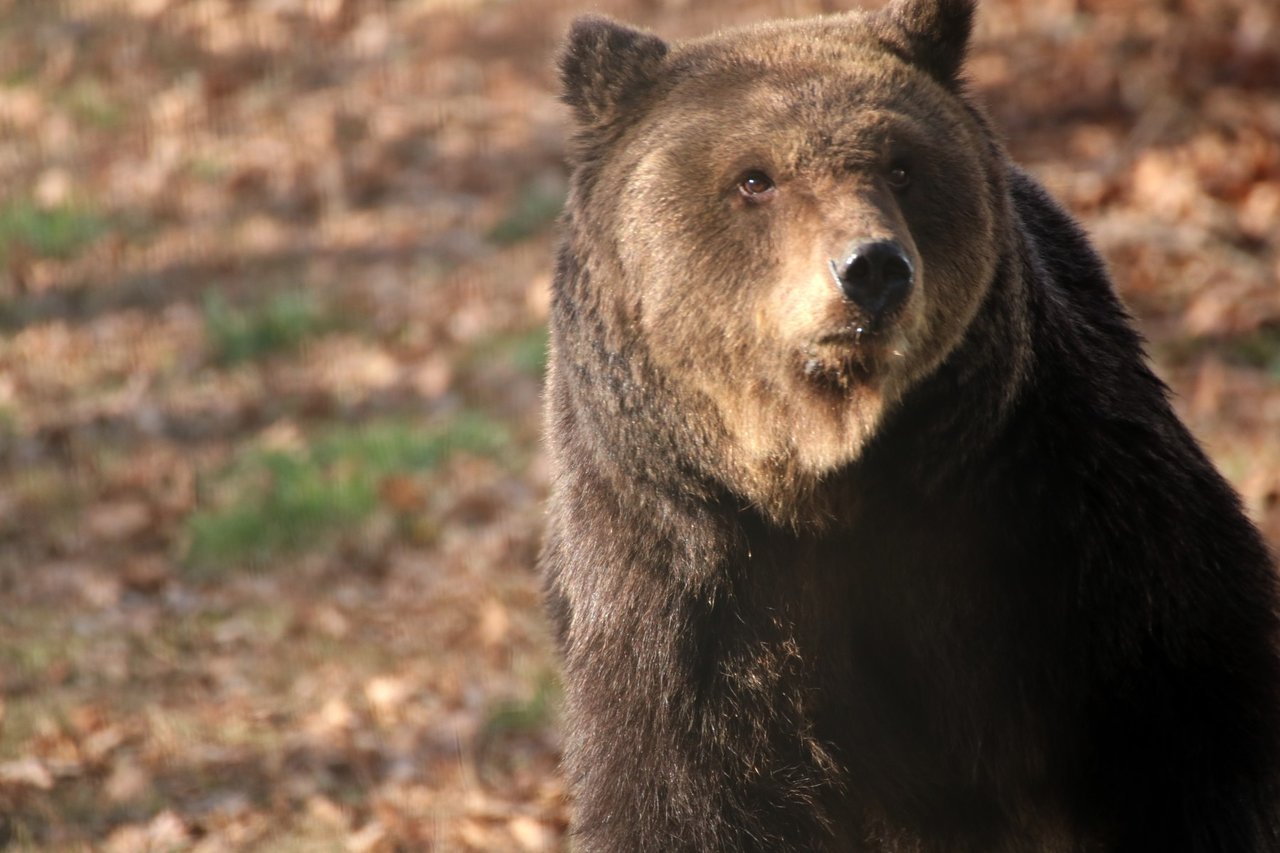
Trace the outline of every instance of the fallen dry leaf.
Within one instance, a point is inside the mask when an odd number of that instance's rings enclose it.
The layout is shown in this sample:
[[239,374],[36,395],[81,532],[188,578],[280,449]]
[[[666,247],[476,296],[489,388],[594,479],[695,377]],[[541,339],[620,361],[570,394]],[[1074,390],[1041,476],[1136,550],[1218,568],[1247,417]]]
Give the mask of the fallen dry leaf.
[[134,592],[151,595],[161,592],[173,577],[173,572],[169,559],[163,555],[151,554],[142,554],[129,559],[125,565],[121,579],[127,589]]
[[47,790],[53,787],[54,781],[53,776],[45,763],[32,756],[0,764],[0,788],[32,788],[40,790]]
[[400,716],[404,703],[413,695],[414,687],[407,678],[384,675],[373,678],[367,682],[364,689],[365,698],[376,719],[383,725],[387,725],[395,721]]
[[119,542],[133,538],[148,528],[152,518],[151,510],[147,504],[138,500],[124,500],[106,503],[102,503],[90,508],[86,514],[86,525],[93,538],[103,542]]
[[351,853],[385,853],[394,849],[394,844],[386,830],[378,820],[372,820],[357,831],[347,836],[345,843],[346,849]]
[[153,779],[152,775],[136,758],[124,757],[114,763],[111,771],[103,784],[102,790],[108,801],[115,803],[125,803],[142,798],[152,787]]
[[557,835],[549,827],[538,821],[526,816],[518,816],[508,822],[507,828],[521,850],[531,853],[538,853],[552,849]]

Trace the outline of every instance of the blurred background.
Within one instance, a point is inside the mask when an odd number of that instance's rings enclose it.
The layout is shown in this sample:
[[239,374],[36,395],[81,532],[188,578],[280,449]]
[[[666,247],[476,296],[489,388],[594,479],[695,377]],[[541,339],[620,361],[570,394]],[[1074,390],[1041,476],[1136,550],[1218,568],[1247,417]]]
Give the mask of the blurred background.
[[[594,4],[537,0],[0,0],[0,847],[16,850],[544,851],[564,849],[565,809],[555,720],[558,689],[534,568],[547,476],[538,433],[553,226],[564,197],[566,111],[555,99],[554,51],[574,14],[593,8],[679,38],[763,18],[831,11],[846,4],[779,0],[619,0]],[[1280,8],[1271,0],[985,0],[970,65],[972,82],[1017,157],[1088,225],[1185,416],[1274,544],[1280,536]]]

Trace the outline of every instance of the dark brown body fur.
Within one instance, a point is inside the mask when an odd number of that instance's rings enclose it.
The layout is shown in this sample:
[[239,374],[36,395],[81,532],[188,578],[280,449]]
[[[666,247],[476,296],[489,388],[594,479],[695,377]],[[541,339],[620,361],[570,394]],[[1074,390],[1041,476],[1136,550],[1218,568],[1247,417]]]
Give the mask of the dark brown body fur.
[[[969,3],[904,1],[880,16],[855,16],[734,33],[672,50],[655,38],[594,19],[578,23],[563,65],[580,132],[554,296],[547,428],[556,472],[543,565],[565,666],[568,734],[565,763],[575,801],[574,848],[586,851],[1256,851],[1280,849],[1280,700],[1275,581],[1266,549],[1232,492],[1173,413],[1099,261],[1076,224],[1007,158],[955,80],[969,27]],[[837,351],[812,342],[847,309],[805,272],[808,261],[866,233],[900,239],[924,274],[895,328]],[[888,193],[874,175],[885,146],[916,128],[913,193]],[[768,168],[779,186],[770,208],[745,209],[717,169]],[[732,115],[735,80],[743,116]]]

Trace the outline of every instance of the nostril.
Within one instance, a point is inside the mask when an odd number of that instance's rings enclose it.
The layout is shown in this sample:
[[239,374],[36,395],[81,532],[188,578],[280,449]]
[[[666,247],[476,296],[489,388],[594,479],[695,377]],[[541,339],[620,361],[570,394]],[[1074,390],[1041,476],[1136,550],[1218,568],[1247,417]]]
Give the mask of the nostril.
[[910,284],[913,276],[913,271],[909,261],[901,255],[895,254],[886,258],[883,264],[883,275],[885,287],[900,287]]
[[866,256],[856,255],[848,260],[843,277],[847,282],[865,282],[869,281],[872,275],[872,264]]

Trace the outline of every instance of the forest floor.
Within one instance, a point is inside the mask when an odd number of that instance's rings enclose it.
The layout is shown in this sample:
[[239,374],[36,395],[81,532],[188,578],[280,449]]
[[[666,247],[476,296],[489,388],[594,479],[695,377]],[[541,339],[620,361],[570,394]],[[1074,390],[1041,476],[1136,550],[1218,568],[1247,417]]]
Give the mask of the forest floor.
[[[565,193],[566,110],[555,99],[554,51],[579,5],[554,0],[0,0],[0,847],[18,850],[540,851],[565,848],[566,811],[556,720],[558,686],[534,568],[547,482],[539,409],[554,223]],[[1274,544],[1280,540],[1280,11],[1271,0],[1184,0],[1178,3],[987,0],[970,64],[972,82],[1014,154],[1090,228],[1187,419]],[[823,2],[604,0],[593,7],[678,38],[741,22],[824,11]]]

